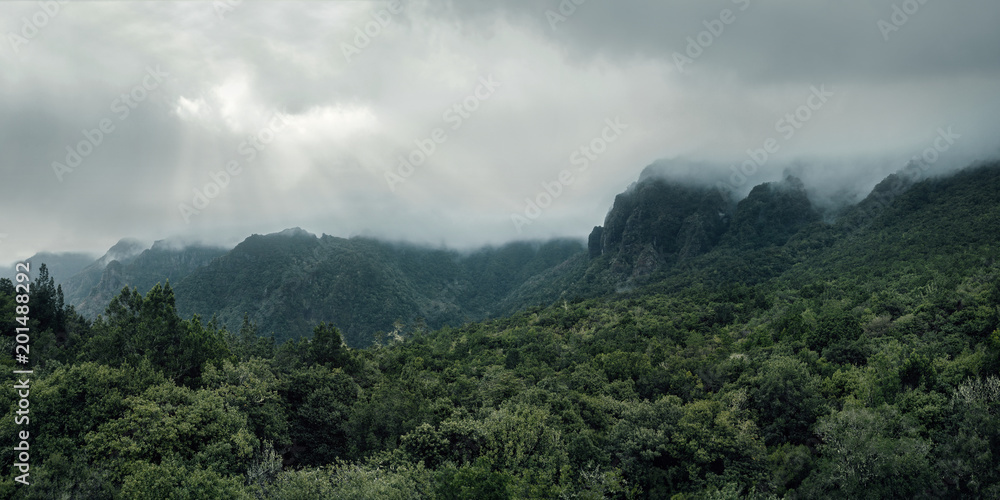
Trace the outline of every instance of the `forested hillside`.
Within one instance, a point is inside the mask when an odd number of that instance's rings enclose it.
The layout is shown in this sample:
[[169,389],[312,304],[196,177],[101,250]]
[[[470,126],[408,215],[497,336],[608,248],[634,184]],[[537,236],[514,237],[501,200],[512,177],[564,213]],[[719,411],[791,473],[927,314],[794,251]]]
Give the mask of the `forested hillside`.
[[[437,329],[418,323],[404,325],[366,349],[348,348],[340,330],[323,322],[307,338],[278,343],[248,317],[238,329],[179,313],[173,288],[157,285],[143,294],[124,289],[98,320],[90,323],[64,304],[54,283],[39,268],[31,285],[31,423],[16,426],[15,363],[5,358],[4,400],[10,402],[0,426],[0,439],[16,444],[16,431],[31,430],[31,487],[16,486],[10,473],[0,483],[4,498],[238,498],[242,499],[769,498],[1000,498],[1000,164],[973,167],[948,178],[913,181],[891,176],[863,201],[827,224],[811,209],[794,179],[759,187],[738,204],[696,188],[679,188],[651,179],[619,197],[588,251],[555,266],[530,259],[500,261],[485,257],[473,276],[514,276],[469,301],[484,309],[504,293],[560,297],[553,305],[532,307],[502,318]],[[298,266],[297,284],[325,297],[376,290],[396,275],[376,273],[339,277],[331,270],[301,266],[325,245],[364,245],[364,241],[312,238],[306,246],[289,234],[294,259],[257,252],[254,237],[214,264],[216,269],[258,261],[285,276]],[[0,321],[8,333],[18,327],[15,284],[0,279]],[[444,260],[414,261],[404,248],[381,258],[440,277],[451,271]],[[242,277],[253,294],[278,278],[259,274]],[[662,193],[678,201],[672,210],[657,209]],[[9,445],[0,454],[5,463],[15,462]]]
[[585,251],[579,241],[555,240],[543,243],[517,242],[467,253],[402,244],[393,244],[365,238],[318,237],[300,229],[290,229],[277,234],[253,235],[226,254],[175,283],[178,310],[186,317],[196,313],[208,317],[217,316],[221,324],[238,329],[245,314],[266,334],[274,333],[278,341],[306,336],[322,321],[341,327],[346,342],[355,348],[371,345],[377,332],[390,333],[399,329],[401,322],[423,322],[433,329],[513,312],[508,296],[521,285]]
[[[62,274],[49,273],[64,292],[64,301],[87,319],[94,320],[123,288],[147,291],[157,284],[174,286],[178,310],[183,317],[199,314],[236,330],[246,314],[267,335],[274,333],[278,341],[306,336],[321,322],[330,322],[341,328],[348,344],[357,348],[372,344],[377,333],[394,332],[403,323],[422,322],[433,328],[508,314],[533,304],[554,300],[547,287],[535,291],[532,284],[550,281],[572,262],[579,263],[585,250],[580,241],[563,239],[544,242],[516,242],[464,252],[362,238],[319,237],[297,228],[272,234],[251,236],[231,250],[203,245],[185,245],[163,239],[148,248],[136,240],[122,239],[98,260],[82,265],[77,255],[38,254],[28,261],[39,266],[48,255],[59,265]],[[76,271],[64,261],[78,265]]]
[[[103,255],[95,261],[91,262],[78,272],[68,277],[61,278],[56,275],[52,275],[55,282],[64,289],[65,296],[67,304],[78,306],[90,296],[93,289],[101,283],[105,270],[110,263],[116,262],[122,266],[127,266],[139,255],[147,249],[148,245],[136,240],[128,238],[122,238]],[[46,262],[43,260],[34,262],[36,266]],[[103,308],[99,308],[96,313],[103,312]]]
[[76,304],[80,313],[89,318],[94,318],[103,312],[107,306],[124,287],[141,290],[148,290],[159,283],[178,282],[200,268],[207,265],[214,259],[226,253],[225,249],[199,245],[193,245],[180,248],[172,248],[168,242],[155,242],[152,247],[130,258],[110,261],[101,269],[99,281]]

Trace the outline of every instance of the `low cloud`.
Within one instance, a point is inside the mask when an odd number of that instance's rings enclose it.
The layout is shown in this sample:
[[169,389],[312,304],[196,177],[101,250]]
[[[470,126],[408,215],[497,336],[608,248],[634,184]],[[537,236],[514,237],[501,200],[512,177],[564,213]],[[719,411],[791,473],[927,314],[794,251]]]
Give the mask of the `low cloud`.
[[[996,137],[1000,105],[995,96],[1000,67],[999,3],[983,0],[946,4],[942,0],[904,1],[795,2],[788,0],[722,0],[710,2],[508,1],[497,2],[428,0],[416,2],[244,2],[220,14],[212,2],[70,2],[41,26],[37,3],[1,3],[0,30],[8,36],[0,49],[0,173],[6,190],[0,222],[0,261],[11,261],[41,250],[102,252],[125,235],[152,241],[170,237],[232,245],[248,235],[298,226],[318,234],[361,235],[464,248],[525,238],[581,237],[600,221],[615,197],[657,159],[680,157],[691,171],[676,173],[722,183],[771,138],[781,144],[739,189],[794,171],[828,198],[860,193],[932,146],[941,127],[962,135],[934,166],[943,172],[1000,153]],[[544,213],[518,231],[509,218],[572,165],[572,154],[601,134],[608,117],[619,117],[631,128],[572,181]],[[384,176],[438,127],[449,134],[403,184],[391,190]],[[476,92],[481,78],[490,76],[503,84],[454,130],[442,113]],[[106,119],[116,127],[60,182],[52,163],[61,161]],[[779,121],[808,104],[814,88],[824,87],[834,94],[787,138]],[[116,103],[142,85],[151,66],[169,75],[123,116]],[[180,208],[215,181],[221,189],[197,215],[185,219]],[[224,187],[212,177],[235,161],[242,168]],[[278,112],[288,123],[270,136],[261,132]],[[692,60],[679,72],[676,55]]]

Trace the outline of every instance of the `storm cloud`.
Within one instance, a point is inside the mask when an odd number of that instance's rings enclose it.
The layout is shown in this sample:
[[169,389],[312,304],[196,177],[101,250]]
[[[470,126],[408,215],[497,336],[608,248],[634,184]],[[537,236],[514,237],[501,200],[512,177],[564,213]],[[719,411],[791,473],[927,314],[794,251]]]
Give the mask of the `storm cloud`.
[[0,264],[41,251],[103,251],[123,237],[233,244],[249,235],[295,227],[340,236],[362,235],[457,247],[557,236],[584,237],[646,165],[665,158],[679,176],[744,190],[792,171],[825,197],[863,191],[916,157],[941,172],[999,154],[1000,4],[991,0],[820,1],[764,0],[667,1],[552,0],[376,2],[352,1],[281,2],[224,0],[213,2],[0,2],[0,182],[4,192],[0,214]]

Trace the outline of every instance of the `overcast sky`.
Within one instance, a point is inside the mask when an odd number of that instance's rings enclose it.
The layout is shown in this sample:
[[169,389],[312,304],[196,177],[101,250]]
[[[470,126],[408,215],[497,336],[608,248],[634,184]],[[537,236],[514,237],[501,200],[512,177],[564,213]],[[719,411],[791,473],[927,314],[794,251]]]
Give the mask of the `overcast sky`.
[[[704,0],[676,1],[544,0],[369,2],[89,2],[0,2],[0,247],[0,264],[44,250],[102,252],[124,236],[151,241],[168,237],[233,244],[253,233],[268,233],[295,226],[338,236],[364,235],[456,247],[558,236],[585,237],[604,217],[613,200],[655,159],[672,158],[677,170],[745,190],[790,168],[815,188],[862,191],[936,145],[930,165],[939,170],[1000,153],[1000,3],[995,0]],[[747,149],[773,150],[743,182],[730,170],[748,161]],[[534,211],[525,198],[547,205]]]

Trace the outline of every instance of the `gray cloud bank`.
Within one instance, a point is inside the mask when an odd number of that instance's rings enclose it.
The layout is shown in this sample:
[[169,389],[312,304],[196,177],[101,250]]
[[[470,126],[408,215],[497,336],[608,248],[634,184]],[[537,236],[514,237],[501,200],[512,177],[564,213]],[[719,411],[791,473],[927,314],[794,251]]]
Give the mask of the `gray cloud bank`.
[[[984,0],[829,1],[753,0],[613,2],[609,0],[360,2],[273,2],[248,0],[219,10],[220,2],[2,2],[0,10],[0,184],[4,189],[0,219],[0,263],[43,250],[101,252],[123,236],[233,244],[248,235],[296,226],[337,236],[362,235],[462,247],[527,238],[584,236],[646,165],[672,157],[677,174],[726,183],[748,160],[756,163],[741,190],[795,171],[822,196],[862,191],[940,142],[941,130],[959,136],[932,162],[939,172],[999,154],[1000,3]],[[526,224],[512,224],[542,192],[554,199]],[[608,121],[625,125],[608,133]]]

